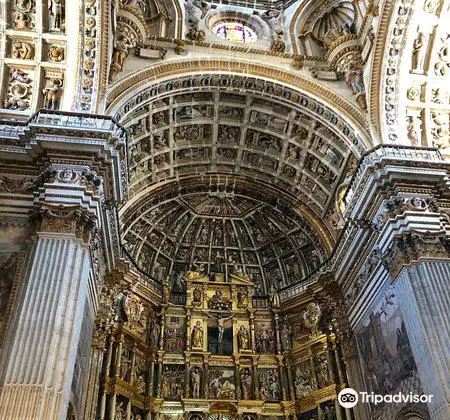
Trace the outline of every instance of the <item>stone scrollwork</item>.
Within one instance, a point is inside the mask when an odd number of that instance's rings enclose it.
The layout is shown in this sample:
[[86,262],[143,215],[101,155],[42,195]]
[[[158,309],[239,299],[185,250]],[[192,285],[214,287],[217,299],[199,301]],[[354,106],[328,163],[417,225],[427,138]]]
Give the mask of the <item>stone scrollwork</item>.
[[386,263],[392,278],[396,278],[402,269],[404,267],[418,261],[423,258],[448,258],[450,251],[450,242],[444,231],[435,233],[409,233],[397,236],[394,240],[394,244],[390,250],[385,254]]
[[13,21],[14,29],[23,30],[30,30],[34,29],[35,25],[35,19],[36,5],[34,0],[14,0],[13,5]]

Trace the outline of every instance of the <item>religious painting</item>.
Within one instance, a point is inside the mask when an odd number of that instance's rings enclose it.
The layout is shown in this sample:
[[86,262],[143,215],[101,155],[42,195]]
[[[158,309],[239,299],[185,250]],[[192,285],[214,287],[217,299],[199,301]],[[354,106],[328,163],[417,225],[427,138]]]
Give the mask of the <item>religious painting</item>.
[[19,251],[22,247],[25,241],[30,235],[30,230],[24,226],[16,225],[11,225],[7,226],[0,226],[0,253],[8,255],[15,252]]
[[273,368],[271,369],[259,369],[259,387],[261,399],[265,401],[277,401],[281,400],[281,393],[280,382],[277,368]]
[[164,350],[169,352],[173,352],[182,351],[185,349],[185,337],[186,331],[185,318],[176,316],[167,316],[165,320],[164,335]]
[[233,355],[233,315],[221,313],[208,313],[207,328],[207,343],[209,352],[220,355]]
[[208,384],[208,397],[214,399],[235,399],[235,391],[234,370],[233,368],[221,367],[212,367],[209,369]]
[[315,377],[314,373],[311,368],[311,361],[308,359],[297,364],[293,367],[295,391],[298,399],[306,397],[309,393],[317,389],[317,381]]
[[174,365],[164,365],[162,374],[161,383],[161,397],[167,400],[176,401],[180,400],[185,395],[183,395],[185,387],[185,365],[172,364]]
[[[382,395],[402,393],[407,394],[411,393],[420,395],[423,391],[420,382],[415,362],[394,286],[385,292],[376,306],[363,322],[357,335],[365,384],[367,391]],[[372,406],[372,414],[374,419],[394,418],[396,416],[391,411],[393,404],[379,404]],[[396,403],[396,410],[403,408]]]
[[275,354],[275,330],[272,321],[255,321],[255,340],[256,352],[260,354]]

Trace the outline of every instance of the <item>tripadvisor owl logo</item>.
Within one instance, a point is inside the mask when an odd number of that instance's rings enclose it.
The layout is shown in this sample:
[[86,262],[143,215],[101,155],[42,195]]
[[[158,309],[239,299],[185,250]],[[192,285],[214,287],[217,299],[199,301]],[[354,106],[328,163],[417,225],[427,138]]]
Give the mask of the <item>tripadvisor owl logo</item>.
[[358,402],[358,394],[354,389],[350,388],[344,388],[339,392],[338,397],[338,401],[341,406],[345,408],[351,408],[355,407]]

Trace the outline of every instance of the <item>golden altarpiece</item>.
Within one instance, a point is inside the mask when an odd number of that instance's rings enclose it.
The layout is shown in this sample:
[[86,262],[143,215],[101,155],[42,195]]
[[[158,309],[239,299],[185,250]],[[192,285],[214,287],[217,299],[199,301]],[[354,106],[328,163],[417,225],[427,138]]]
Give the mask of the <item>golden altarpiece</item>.
[[[168,281],[163,287],[163,303],[157,305],[149,303],[148,291],[138,282],[111,282],[111,287],[104,292],[102,309],[109,308],[108,312],[100,311],[103,321],[97,322],[94,339],[103,356],[100,378],[97,418],[106,420],[127,419],[251,419],[349,419],[336,402],[338,391],[346,386],[342,359],[331,324],[316,301],[303,302],[300,309],[284,311],[277,292],[272,288],[268,296],[255,296],[255,288],[250,277],[237,268],[229,275],[204,273],[201,265],[183,277],[185,292],[173,294]],[[100,332],[101,340],[96,340],[96,331]]]

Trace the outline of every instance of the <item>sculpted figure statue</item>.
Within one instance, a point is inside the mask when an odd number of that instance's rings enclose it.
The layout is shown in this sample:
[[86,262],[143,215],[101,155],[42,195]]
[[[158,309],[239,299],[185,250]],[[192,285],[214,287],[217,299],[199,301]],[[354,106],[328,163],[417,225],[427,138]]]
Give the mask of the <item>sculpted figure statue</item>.
[[412,69],[415,70],[422,71],[423,69],[426,53],[428,43],[428,39],[427,35],[423,33],[419,33],[418,36],[414,42],[413,46],[412,61]]
[[238,332],[238,338],[239,350],[249,350],[249,336],[247,331],[244,325],[241,325]]
[[191,374],[192,394],[192,398],[200,398],[200,394],[201,374],[201,369],[197,366],[191,370]]
[[200,321],[197,321],[196,324],[193,329],[191,334],[191,338],[192,348],[202,348],[203,346],[203,331],[202,326]]
[[269,291],[270,301],[270,303],[272,307],[277,308],[280,306],[280,299],[278,293],[272,284]]

